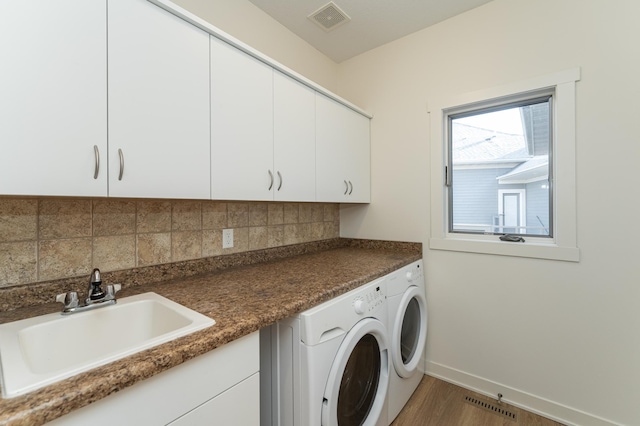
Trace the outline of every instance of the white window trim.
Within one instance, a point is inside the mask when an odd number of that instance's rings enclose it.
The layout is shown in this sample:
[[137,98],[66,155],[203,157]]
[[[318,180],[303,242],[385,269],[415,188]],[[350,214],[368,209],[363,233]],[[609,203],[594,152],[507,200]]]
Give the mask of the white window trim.
[[[547,259],[579,262],[579,250],[577,246],[576,181],[576,82],[580,80],[580,67],[563,71],[519,82],[451,97],[430,104],[429,110],[431,126],[431,228],[430,249]],[[496,235],[478,235],[447,232],[447,189],[445,185],[446,143],[444,139],[446,124],[446,112],[464,106],[540,91],[546,89],[554,89],[554,141],[552,147],[554,159],[552,166],[554,179],[553,197],[554,231],[554,238],[539,238],[525,237],[525,243],[500,241]]]

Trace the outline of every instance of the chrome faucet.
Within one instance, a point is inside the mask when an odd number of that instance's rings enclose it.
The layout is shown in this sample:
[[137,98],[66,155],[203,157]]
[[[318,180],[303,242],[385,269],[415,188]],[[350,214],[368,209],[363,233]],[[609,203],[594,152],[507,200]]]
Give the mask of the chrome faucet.
[[97,301],[103,299],[106,293],[101,289],[102,282],[99,269],[96,268],[92,271],[88,288],[88,296],[85,301],[87,305],[95,303],[94,301]]
[[106,292],[102,287],[102,282],[99,269],[95,268],[92,272],[90,277],[87,297],[84,304],[80,304],[77,292],[73,291],[57,295],[56,300],[58,302],[63,303],[64,307],[61,314],[65,315],[75,313],[115,304],[117,302],[115,294],[121,289],[121,284],[106,285]]

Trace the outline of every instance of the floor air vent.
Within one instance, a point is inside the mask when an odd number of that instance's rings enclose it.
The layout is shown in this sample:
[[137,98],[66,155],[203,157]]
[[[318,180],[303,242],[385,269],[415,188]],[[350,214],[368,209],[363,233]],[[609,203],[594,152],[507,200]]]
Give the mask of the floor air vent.
[[518,420],[514,412],[507,410],[503,408],[498,405],[487,402],[470,396],[465,396],[464,401],[471,404],[475,406],[489,411],[495,414],[500,415],[514,421]]

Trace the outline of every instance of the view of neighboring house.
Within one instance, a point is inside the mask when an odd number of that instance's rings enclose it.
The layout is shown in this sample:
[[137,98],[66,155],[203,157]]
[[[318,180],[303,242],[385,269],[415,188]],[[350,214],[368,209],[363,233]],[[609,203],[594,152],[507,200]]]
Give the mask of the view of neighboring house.
[[[549,101],[518,107],[522,132],[512,133],[498,130],[487,117],[481,126],[466,124],[464,118],[452,118],[451,123],[451,153],[453,173],[450,197],[452,205],[453,222],[453,232],[508,233],[549,236],[552,231],[550,224],[550,183],[549,178],[550,126]],[[473,118],[482,119],[482,115],[478,114]]]

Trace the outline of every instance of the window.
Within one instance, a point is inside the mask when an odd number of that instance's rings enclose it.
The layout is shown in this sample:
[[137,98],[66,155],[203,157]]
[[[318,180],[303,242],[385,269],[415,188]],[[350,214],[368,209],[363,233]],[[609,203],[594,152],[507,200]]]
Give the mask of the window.
[[[431,109],[431,236],[428,247],[435,249],[572,261],[579,261],[579,251],[576,244],[575,167],[575,87],[580,78],[580,69],[573,69],[530,80],[462,95],[434,103]],[[500,240],[506,234],[521,237],[518,242]]]
[[552,176],[549,172],[550,168],[552,140],[552,109],[553,93],[545,93],[541,96],[529,95],[526,100],[485,107],[463,108],[446,113],[447,125],[446,137],[448,163],[446,167],[449,208],[448,232],[552,237]]

